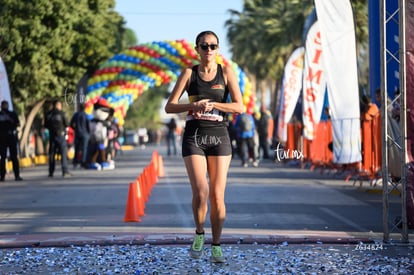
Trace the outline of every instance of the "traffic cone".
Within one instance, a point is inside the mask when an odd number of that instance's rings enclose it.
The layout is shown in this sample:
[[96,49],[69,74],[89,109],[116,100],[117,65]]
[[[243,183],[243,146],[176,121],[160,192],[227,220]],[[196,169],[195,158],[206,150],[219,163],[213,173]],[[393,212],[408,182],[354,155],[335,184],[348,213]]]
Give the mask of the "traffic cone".
[[156,162],[151,162],[151,166],[150,164],[151,169],[151,173],[153,177],[154,185],[158,182],[158,165],[154,163]]
[[158,157],[158,172],[157,170],[158,174],[158,177],[164,177],[165,175],[164,167],[163,162],[162,156],[160,154]]
[[158,162],[159,158],[159,155],[157,150],[155,150],[154,152],[153,150],[151,161],[155,167],[155,168],[158,173],[158,168],[159,164]]
[[127,199],[125,214],[124,218],[124,222],[140,222],[141,220],[139,217],[138,209],[137,192],[137,182],[133,182],[129,184],[128,198]]
[[146,168],[146,172],[148,179],[150,183],[151,188],[153,187],[156,182],[156,177],[154,169],[153,171],[153,166],[151,162]]
[[149,187],[147,183],[147,181],[145,177],[144,170],[139,176],[137,180],[140,184],[140,188],[142,196],[144,202],[145,204],[148,200],[149,194]]
[[145,211],[144,213],[145,206],[144,193],[142,189],[143,189],[141,183],[138,181],[136,181],[137,189],[137,212],[139,217],[145,216]]
[[145,185],[147,189],[146,190],[148,198],[150,195],[151,197],[151,192],[153,184],[152,179],[153,181],[150,169],[150,166],[146,166],[143,171],[144,177]]

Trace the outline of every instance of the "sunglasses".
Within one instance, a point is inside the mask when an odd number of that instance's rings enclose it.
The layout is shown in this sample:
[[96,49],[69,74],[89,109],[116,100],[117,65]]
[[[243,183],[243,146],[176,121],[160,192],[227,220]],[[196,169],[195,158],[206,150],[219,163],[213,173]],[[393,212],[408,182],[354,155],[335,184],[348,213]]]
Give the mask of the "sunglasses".
[[215,50],[218,48],[218,44],[200,44],[199,46],[203,51],[207,51],[209,48],[214,51]]

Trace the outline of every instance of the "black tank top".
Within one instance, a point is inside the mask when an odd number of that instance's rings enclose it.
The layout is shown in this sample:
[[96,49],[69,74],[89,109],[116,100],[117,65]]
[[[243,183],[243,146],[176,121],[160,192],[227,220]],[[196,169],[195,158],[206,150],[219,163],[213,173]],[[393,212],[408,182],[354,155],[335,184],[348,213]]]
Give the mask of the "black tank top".
[[[199,76],[198,71],[198,65],[192,66],[192,72],[189,87],[187,91],[190,102],[195,102],[204,99],[208,99],[214,102],[226,102],[229,93],[227,85],[225,83],[222,66],[219,63],[217,67],[217,72],[214,78],[210,81],[205,81]],[[189,111],[187,118],[187,121],[198,121],[199,126],[211,126],[215,125],[217,126],[223,123],[227,124],[226,117],[225,113],[217,110],[213,110],[204,114],[203,114],[201,118],[196,118],[192,115],[192,111]]]

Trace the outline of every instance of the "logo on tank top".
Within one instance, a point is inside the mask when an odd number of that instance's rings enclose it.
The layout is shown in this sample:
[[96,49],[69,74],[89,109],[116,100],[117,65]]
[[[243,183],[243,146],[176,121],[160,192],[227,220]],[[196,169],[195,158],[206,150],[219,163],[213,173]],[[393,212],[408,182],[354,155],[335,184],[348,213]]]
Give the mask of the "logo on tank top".
[[215,84],[210,87],[212,90],[223,90],[224,89],[224,85],[220,84]]

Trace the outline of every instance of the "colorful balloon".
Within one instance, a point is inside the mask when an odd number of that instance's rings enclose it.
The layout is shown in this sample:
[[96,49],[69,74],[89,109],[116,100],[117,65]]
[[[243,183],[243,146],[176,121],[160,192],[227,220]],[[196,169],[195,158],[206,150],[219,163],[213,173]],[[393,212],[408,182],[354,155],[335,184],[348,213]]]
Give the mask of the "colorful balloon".
[[[104,62],[88,81],[88,85],[86,95],[86,112],[90,115],[92,115],[94,105],[98,102],[104,102],[114,109],[114,116],[120,125],[123,125],[125,116],[129,107],[142,93],[150,88],[172,83],[177,79],[183,68],[197,64],[199,60],[198,54],[195,50],[193,45],[184,40],[176,40],[174,41],[156,41],[149,43],[142,44],[131,47],[115,55]],[[225,66],[229,66],[235,71],[243,98],[243,103],[248,111],[253,110],[255,97],[252,96],[251,85],[244,71],[234,62],[226,59],[220,55],[217,58],[217,62]]]

